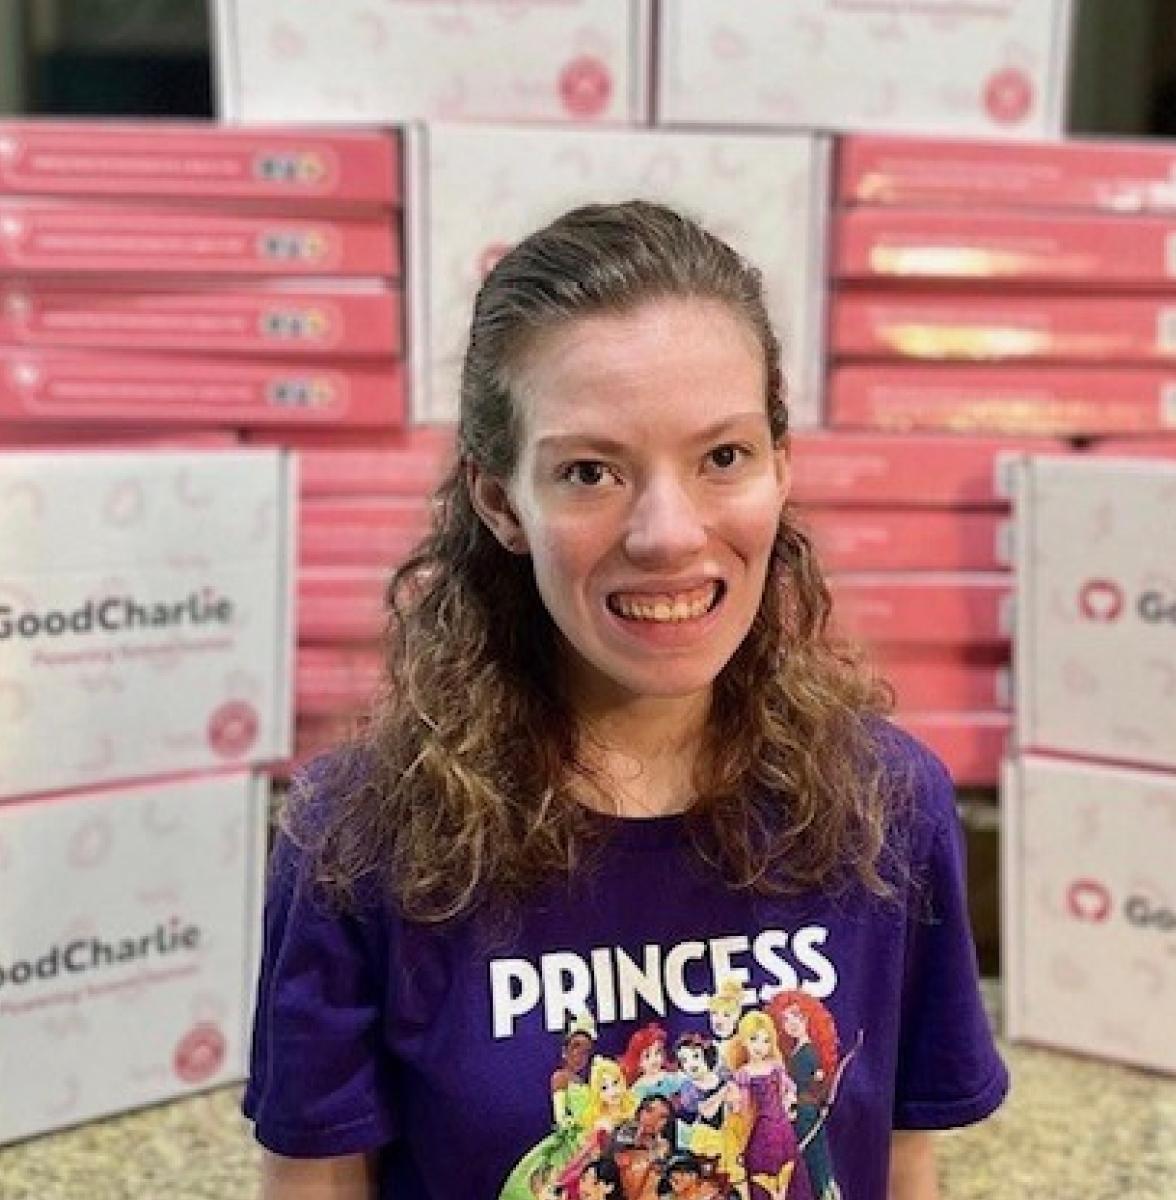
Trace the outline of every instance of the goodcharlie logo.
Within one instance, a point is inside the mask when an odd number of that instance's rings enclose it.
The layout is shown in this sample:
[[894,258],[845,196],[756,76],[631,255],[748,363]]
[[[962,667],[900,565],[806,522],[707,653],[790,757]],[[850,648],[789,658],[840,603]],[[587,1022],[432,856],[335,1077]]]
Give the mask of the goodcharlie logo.
[[0,641],[16,638],[24,639],[105,633],[114,634],[144,630],[192,628],[229,624],[233,616],[232,601],[211,587],[179,599],[168,601],[148,601],[126,594],[88,600],[75,608],[17,609],[10,604],[0,604]]
[[[1126,599],[1123,589],[1112,580],[1100,578],[1087,581],[1079,591],[1078,602],[1080,612],[1087,620],[1108,624],[1120,619],[1126,608]],[[1135,599],[1133,606],[1136,616],[1147,624],[1176,624],[1176,593],[1169,594],[1158,588],[1150,588],[1140,593]]]
[[200,928],[173,916],[166,924],[159,924],[152,931],[136,936],[123,937],[108,941],[95,936],[75,939],[54,945],[40,955],[8,962],[0,961],[0,989],[76,976],[80,974],[130,963],[143,963],[197,950],[200,942]]
[[[1116,908],[1111,890],[1099,880],[1087,877],[1074,880],[1068,887],[1066,895],[1066,908],[1073,919],[1098,925],[1109,920]],[[1123,903],[1120,910],[1123,918],[1131,925],[1141,929],[1171,933],[1176,932],[1176,910],[1166,904],[1138,893],[1131,893]]]

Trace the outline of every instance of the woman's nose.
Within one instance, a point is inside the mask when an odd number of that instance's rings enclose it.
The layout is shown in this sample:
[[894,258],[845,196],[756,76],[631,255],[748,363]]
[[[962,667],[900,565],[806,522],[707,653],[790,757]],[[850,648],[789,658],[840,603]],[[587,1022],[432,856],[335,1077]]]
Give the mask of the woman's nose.
[[676,480],[652,481],[640,491],[630,512],[625,542],[626,553],[637,560],[673,561],[691,556],[705,547],[707,538],[705,523],[694,499]]

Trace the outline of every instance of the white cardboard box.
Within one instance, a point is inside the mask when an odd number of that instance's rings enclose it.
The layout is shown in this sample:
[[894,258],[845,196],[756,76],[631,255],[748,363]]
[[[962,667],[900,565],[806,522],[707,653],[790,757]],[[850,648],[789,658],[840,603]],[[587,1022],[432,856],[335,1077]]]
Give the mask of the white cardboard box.
[[0,1143],[234,1081],[245,1073],[252,999],[259,951],[267,784],[259,775],[236,773],[176,779],[0,806],[0,1108]]
[[177,452],[12,453],[0,456],[0,729],[0,799],[174,772],[242,767],[283,758],[290,752],[294,498],[292,460],[277,450],[254,449]]
[[1062,132],[1071,0],[1009,0],[967,5],[951,0],[794,0],[784,3],[734,4],[729,0],[673,0],[659,6],[655,111],[658,124],[727,124],[922,133],[983,134],[1000,137],[1054,136]]
[[456,418],[460,371],[475,294],[489,268],[515,243],[569,209],[587,203],[647,199],[677,207],[732,244],[763,272],[769,312],[782,339],[792,424],[801,427],[818,425],[825,269],[825,228],[830,182],[829,140],[804,134],[722,134],[430,126],[413,128],[409,133],[410,354],[413,364],[412,412],[416,421],[450,421]]
[[1005,764],[1002,800],[1003,976],[1008,1037],[1176,1073],[1176,893],[1173,889],[1173,865],[1176,861],[1176,773],[1120,769],[1028,756]]
[[332,0],[216,0],[213,9],[217,48],[215,67],[220,117],[228,121],[393,122],[416,120],[645,123],[648,118],[651,17],[650,0],[463,0]]
[[1015,652],[1018,745],[1024,752],[1037,750],[1176,769],[1176,464],[1137,460],[1075,458],[1027,459],[1017,465],[1014,485],[1017,588]]

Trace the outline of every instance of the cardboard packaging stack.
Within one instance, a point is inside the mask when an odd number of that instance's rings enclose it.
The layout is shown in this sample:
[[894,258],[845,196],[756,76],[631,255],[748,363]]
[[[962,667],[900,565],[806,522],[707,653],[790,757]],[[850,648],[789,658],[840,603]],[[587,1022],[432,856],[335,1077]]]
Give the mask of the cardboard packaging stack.
[[1171,180],[1174,156],[1168,147],[1102,142],[1007,144],[936,139],[849,137],[840,144],[828,415],[834,427],[1080,437],[1164,434],[1176,430],[1176,313],[1171,302],[1176,196]]
[[325,426],[385,430],[403,424],[400,319],[399,142],[386,133],[255,132],[173,124],[0,123],[0,419],[12,428],[49,425],[64,434],[82,427],[156,429]]
[[1018,467],[1016,489],[1019,604],[1016,633],[1018,754],[1006,765],[1003,790],[1003,885],[1005,1013],[1011,1037],[1176,1073],[1176,1030],[1171,1019],[1176,983],[1176,890],[1176,582],[1171,571],[1176,558],[1176,463],[1078,458],[1064,461],[1030,460]]
[[841,630],[864,643],[878,669],[895,690],[897,721],[940,754],[960,786],[994,786],[1010,725],[1011,552],[1008,473],[1018,453],[1065,452],[1064,444],[1041,439],[852,433],[826,430],[798,435],[794,443],[793,498],[829,573]]
[[385,0],[377,6],[366,0],[337,0],[327,7],[316,0],[217,0],[212,9],[217,37],[217,75],[221,117],[230,121],[369,122],[443,121],[641,124],[648,120],[652,4],[650,0],[486,0],[474,5],[465,0]]
[[[452,466],[454,439],[452,428],[422,426],[376,440],[352,441],[339,438],[329,443],[312,434],[281,436],[281,444],[298,455],[300,483],[295,692],[296,723],[293,761],[299,762],[340,741],[375,696],[384,660],[379,642],[384,625],[384,598],[392,568],[404,561],[428,530],[430,494]],[[255,441],[275,441],[274,435],[256,435]]]
[[245,1067],[247,1024],[258,944],[268,782],[259,770],[289,756],[294,493],[289,456],[266,450],[167,450],[5,453],[0,462],[0,719],[7,734],[0,747],[0,1069],[9,1083],[0,1106],[0,1143],[239,1078]]
[[678,0],[659,6],[655,108],[657,121],[664,124],[797,127],[810,129],[963,134],[1004,138],[1047,137],[1061,134],[1071,11],[1071,0],[1017,0],[997,5],[940,4],[917,0],[888,0],[884,3],[846,3],[842,0],[789,0],[788,4],[732,5],[726,0]]

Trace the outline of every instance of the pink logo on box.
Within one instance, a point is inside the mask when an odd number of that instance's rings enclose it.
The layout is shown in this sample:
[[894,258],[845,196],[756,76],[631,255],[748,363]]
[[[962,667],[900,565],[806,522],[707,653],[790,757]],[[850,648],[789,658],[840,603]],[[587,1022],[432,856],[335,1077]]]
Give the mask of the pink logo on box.
[[225,1059],[227,1046],[224,1035],[215,1024],[203,1022],[194,1026],[180,1041],[176,1047],[173,1059],[173,1068],[177,1077],[187,1083],[201,1083],[213,1077],[221,1067]]
[[1072,883],[1067,892],[1067,908],[1071,916],[1078,920],[1094,923],[1101,923],[1109,918],[1112,906],[1112,899],[1109,890],[1099,881],[1089,878],[1081,878]]
[[242,701],[229,701],[218,707],[209,718],[207,733],[208,743],[217,754],[226,759],[238,758],[249,750],[257,740],[259,729],[259,718],[256,709],[249,703]]
[[1117,619],[1123,610],[1124,598],[1122,590],[1115,582],[1105,579],[1095,579],[1087,582],[1082,588],[1079,594],[1079,608],[1083,616],[1090,620],[1108,623]]
[[571,116],[586,118],[598,116],[606,110],[612,91],[612,80],[606,65],[594,56],[584,55],[573,60],[564,67],[559,78],[559,89],[564,107]]
[[984,93],[985,108],[994,121],[1003,125],[1019,125],[1028,115],[1033,103],[1033,89],[1031,80],[1024,72],[1016,68],[1006,68],[991,74],[986,83]]

